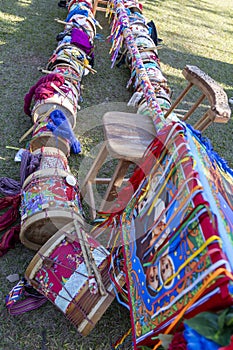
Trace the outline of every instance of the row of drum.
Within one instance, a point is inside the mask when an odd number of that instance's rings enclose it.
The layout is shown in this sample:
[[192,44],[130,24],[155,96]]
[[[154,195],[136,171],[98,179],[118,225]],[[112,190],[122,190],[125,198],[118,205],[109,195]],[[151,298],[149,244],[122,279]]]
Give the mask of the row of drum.
[[[24,101],[24,110],[27,115],[30,116],[34,125],[30,142],[30,149],[33,151],[43,146],[56,147],[60,149],[68,156],[72,150],[72,139],[73,135],[72,131],[76,125],[77,113],[80,108],[79,104],[82,100],[81,91],[81,84],[83,77],[90,72],[94,74],[95,70],[93,69],[94,61],[94,40],[96,33],[96,26],[98,23],[95,19],[92,10],[93,10],[92,1],[88,0],[84,2],[80,0],[67,1],[68,14],[64,22],[59,20],[64,26],[64,30],[57,35],[57,46],[48,61],[46,69],[39,68],[44,74],[29,91],[25,96]],[[50,118],[53,111],[59,111],[60,113],[55,120]],[[73,149],[74,153],[79,153],[80,149],[75,152]]]
[[[85,336],[91,331],[115,297],[113,286],[109,277],[109,251],[100,244],[88,234],[87,225],[84,218],[79,185],[75,176],[71,173],[68,162],[70,152],[77,143],[73,130],[76,124],[76,115],[81,97],[81,83],[83,76],[90,72],[94,72],[93,68],[94,52],[93,54],[96,21],[92,13],[92,1],[88,0],[83,1],[73,0],[65,2],[68,10],[64,31],[58,34],[58,46],[51,57],[45,71],[46,75],[33,86],[25,97],[24,106],[25,113],[31,117],[33,122],[33,133],[29,144],[29,148],[22,153],[20,173],[22,189],[21,194],[21,221],[20,240],[28,248],[36,252],[25,272],[27,283],[55,305],[77,328],[78,332]],[[119,282],[124,284],[124,277],[119,273]]]
[[71,173],[67,159],[72,151],[77,154],[82,150],[73,131],[76,124],[77,113],[81,96],[81,84],[83,76],[93,71],[94,51],[94,40],[96,33],[96,21],[93,14],[93,5],[91,0],[73,0],[65,2],[68,12],[65,21],[60,21],[65,28],[57,36],[58,44],[48,61],[46,69],[41,71],[46,74],[40,78],[35,85],[30,88],[24,99],[24,112],[31,117],[33,122],[32,133],[28,149],[22,154],[20,174],[22,187],[21,204],[21,225],[20,238],[22,243],[30,249],[37,250],[58,230],[69,222],[78,217],[82,221],[83,215],[79,188],[76,177]]
[[[147,80],[149,80],[155,94],[157,102],[162,110],[165,111],[169,109],[171,105],[171,90],[165,77],[161,69],[158,51],[162,42],[158,35],[157,29],[155,24],[152,20],[148,23],[142,12],[140,5],[137,1],[124,1],[124,6],[128,19],[129,31],[127,35],[127,40],[125,40],[121,48],[118,57],[118,66],[123,61],[130,70],[131,76],[127,85],[127,88],[132,88],[133,92],[132,98],[130,99],[129,104],[137,108],[137,112],[140,114],[148,113],[148,103],[143,90],[144,88],[144,81],[140,77],[138,73],[143,69],[145,73]],[[115,15],[112,26],[112,36],[117,42],[117,37],[115,33],[117,33],[121,24],[118,17]],[[135,58],[135,56],[129,48],[130,45],[136,46],[139,53],[139,57]],[[119,9],[119,14],[120,12],[121,6]]]

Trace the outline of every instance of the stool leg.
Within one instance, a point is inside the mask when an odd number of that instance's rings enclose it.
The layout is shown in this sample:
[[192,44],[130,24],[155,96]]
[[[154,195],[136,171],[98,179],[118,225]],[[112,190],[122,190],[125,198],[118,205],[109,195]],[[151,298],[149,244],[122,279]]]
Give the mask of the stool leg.
[[189,83],[188,85],[181,93],[169,109],[170,110],[167,110],[164,116],[164,118],[167,118],[171,113],[178,105],[184,97],[189,91],[193,85],[193,83]]
[[92,183],[88,181],[87,186],[86,184],[88,198],[89,208],[90,216],[92,220],[94,220],[96,216],[95,200],[92,186]]
[[83,199],[87,193],[88,199],[88,203],[90,207],[90,213],[92,217],[93,220],[96,214],[93,188],[92,186],[96,179],[97,174],[107,157],[108,153],[106,146],[106,143],[104,143],[101,148],[96,158],[86,176],[81,186],[81,194]]
[[95,0],[93,6],[93,12],[94,18],[96,16],[96,12],[98,4],[98,0]]
[[205,98],[206,97],[205,94],[202,94],[190,109],[184,116],[182,119],[182,121],[186,121],[197,108],[200,104]]
[[124,160],[119,160],[118,164],[112,177],[108,187],[105,194],[104,198],[102,202],[99,210],[101,211],[105,209],[103,208],[106,207],[108,203],[106,202],[110,202],[114,200],[117,196],[117,188],[119,188],[121,186],[127,171],[129,167],[132,162]]
[[207,111],[203,116],[194,126],[194,128],[200,131],[203,131],[210,125],[214,122],[209,115],[209,111]]

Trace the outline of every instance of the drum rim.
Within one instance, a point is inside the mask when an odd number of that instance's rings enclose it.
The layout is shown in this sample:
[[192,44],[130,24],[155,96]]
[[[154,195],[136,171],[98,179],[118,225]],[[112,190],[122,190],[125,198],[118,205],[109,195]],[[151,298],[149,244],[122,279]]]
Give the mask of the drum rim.
[[[74,129],[76,125],[77,112],[77,108],[75,106],[76,112],[72,111],[73,105],[66,97],[65,99],[62,95],[61,97],[63,100],[62,104],[59,104],[54,97],[54,96],[58,94],[55,94],[53,97],[45,99],[43,103],[41,103],[41,100],[37,100],[33,107],[32,112],[32,119],[34,123],[35,123],[37,119],[37,114],[38,116],[38,117],[42,114],[46,113],[45,112],[41,113],[37,113],[37,112],[41,106],[52,104],[50,105],[55,106],[55,109],[53,110],[61,110],[62,112],[65,111],[64,113],[68,119],[69,120],[72,127]],[[68,115],[65,114],[66,112]],[[51,100],[54,99],[54,101]]]
[[[54,137],[53,133],[48,131],[49,132],[43,132],[43,134],[35,137],[31,139],[30,144],[30,148],[32,148],[36,141],[38,141],[40,139],[48,139],[52,138],[55,139],[55,135]],[[59,149],[67,156],[69,156],[70,152],[70,146],[68,140],[65,139],[58,136],[56,138],[57,139],[57,143],[64,145],[64,149],[68,150],[65,152],[62,150],[61,149],[59,145],[58,149]],[[42,148],[40,147],[42,146],[38,147],[31,152],[34,152],[36,150]],[[47,146],[43,146],[41,147],[45,147]]]
[[[22,186],[22,190],[26,189],[25,188],[33,178],[48,178],[49,176],[51,177],[52,175],[64,178],[69,175],[74,175],[69,172],[61,169],[57,169],[50,168],[46,169],[38,170],[29,175],[25,180]],[[56,174],[51,174],[51,170],[56,171]],[[42,172],[43,174],[40,173]]]
[[58,56],[54,62],[48,62],[47,67],[46,65],[46,69],[47,69],[51,71],[55,68],[53,67],[55,67],[60,64],[65,64],[65,63],[69,65],[77,72],[78,76],[82,77],[81,76],[80,73],[77,68],[77,64],[76,66],[74,62],[72,59],[64,58],[66,57],[62,58]]
[[[67,159],[67,158],[64,152],[58,148],[50,146],[42,146],[42,147],[35,150],[30,153],[35,154],[41,153],[46,155],[50,155],[50,154],[52,155],[58,153],[60,154],[63,159],[64,157],[66,161]],[[46,151],[49,152],[49,149],[51,153],[46,153]],[[43,147],[43,151],[42,149]]]
[[60,50],[67,50],[65,49],[70,50],[68,49],[73,50],[71,49],[78,51],[80,51],[83,56],[85,57],[88,55],[85,52],[76,45],[71,43],[61,43],[60,46],[59,44],[55,50],[55,52],[59,57],[58,53],[59,55]]

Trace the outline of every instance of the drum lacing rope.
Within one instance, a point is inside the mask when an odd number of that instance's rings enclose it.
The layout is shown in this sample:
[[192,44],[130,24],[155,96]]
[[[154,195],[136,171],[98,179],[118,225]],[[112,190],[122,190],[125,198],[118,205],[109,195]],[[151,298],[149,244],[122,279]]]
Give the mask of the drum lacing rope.
[[[54,292],[51,292],[47,289],[43,288],[43,284],[42,286],[39,282],[37,282],[39,286],[38,289],[42,291],[42,293],[48,294],[46,293],[50,292],[53,296],[58,297],[75,305],[79,310],[87,321],[93,324],[93,323],[88,317],[86,313],[81,306],[72,296],[69,291],[64,284],[63,287],[70,299],[69,299],[64,296]],[[53,259],[43,256],[42,254],[38,253],[39,255],[45,263],[45,265],[51,272],[54,278],[60,283],[60,281],[56,274],[54,272],[53,267],[54,262],[55,264],[80,275],[84,277],[89,277],[85,275],[56,261],[56,263]],[[47,272],[47,270],[44,271]]]

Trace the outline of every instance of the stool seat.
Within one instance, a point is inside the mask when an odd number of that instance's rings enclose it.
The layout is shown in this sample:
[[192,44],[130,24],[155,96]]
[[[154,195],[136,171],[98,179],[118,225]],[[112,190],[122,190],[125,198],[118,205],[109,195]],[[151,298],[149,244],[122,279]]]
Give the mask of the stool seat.
[[[113,200],[117,197],[117,189],[121,186],[130,165],[133,163],[137,164],[142,157],[148,146],[152,141],[156,135],[156,131],[152,120],[149,116],[133,113],[112,111],[104,114],[103,119],[103,126],[105,141],[86,176],[81,186],[81,192],[83,199],[87,195],[85,199],[89,204],[91,218],[94,219],[96,215],[96,206],[93,189],[93,186],[97,184],[109,184],[99,207],[99,211],[104,210],[106,204]],[[111,178],[101,178],[97,176],[99,171],[109,156],[114,159],[118,159],[118,163]]]
[[106,113],[103,117],[103,124],[107,150],[109,154],[112,158],[123,159],[132,162],[134,162],[141,159],[147,147],[154,138],[156,133],[152,119],[148,116],[133,113],[117,112],[111,112]]

